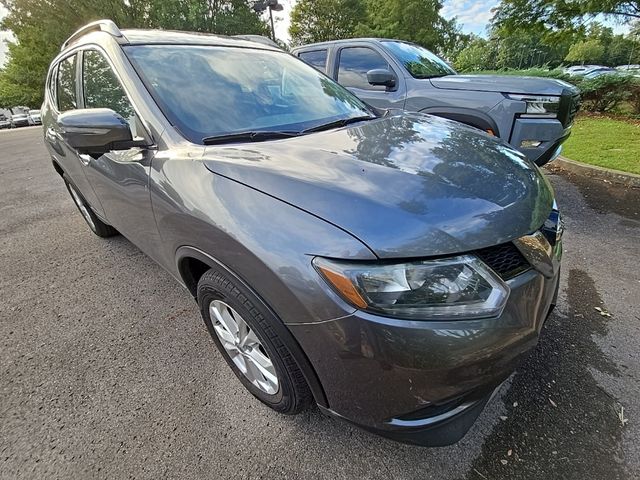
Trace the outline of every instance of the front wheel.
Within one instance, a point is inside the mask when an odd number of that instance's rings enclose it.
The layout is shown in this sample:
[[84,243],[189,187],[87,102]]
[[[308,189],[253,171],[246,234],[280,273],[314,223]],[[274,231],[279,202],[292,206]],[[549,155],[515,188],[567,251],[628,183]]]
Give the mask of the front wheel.
[[66,175],[63,178],[67,189],[69,192],[75,204],[89,227],[95,235],[105,238],[113,236],[119,233],[116,229],[100,220],[93,211],[90,206],[77,190],[73,184],[68,179]]
[[296,414],[308,406],[313,398],[304,377],[290,351],[272,327],[273,323],[279,321],[273,314],[257,307],[261,302],[245,289],[234,284],[234,280],[215,270],[211,269],[203,274],[198,283],[197,294],[198,303],[205,323],[217,347],[233,371],[246,388],[258,399],[274,410],[286,414]]

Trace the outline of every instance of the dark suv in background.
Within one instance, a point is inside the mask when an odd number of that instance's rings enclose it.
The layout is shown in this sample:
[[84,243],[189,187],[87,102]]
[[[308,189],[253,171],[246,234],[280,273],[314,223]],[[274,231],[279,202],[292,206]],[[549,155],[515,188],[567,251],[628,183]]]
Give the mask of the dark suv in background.
[[538,167],[503,142],[457,122],[431,116],[374,109],[318,71],[278,48],[238,38],[164,31],[121,30],[111,21],[98,21],[76,32],[64,45],[49,69],[42,113],[45,141],[52,163],[90,229],[101,238],[122,233],[178,280],[196,299],[215,344],[237,377],[255,397],[280,413],[295,414],[313,402],[325,412],[391,438],[423,445],[444,445],[458,440],[474,422],[496,387],[510,375],[522,356],[532,348],[557,295],[562,231],[552,189]]
[[396,108],[436,115],[458,121],[483,130],[503,139],[541,166],[560,155],[562,144],[570,134],[574,118],[579,108],[579,92],[574,86],[562,81],[542,78],[490,75],[460,75],[443,60],[431,52],[417,45],[397,40],[362,38],[311,44],[293,49],[293,54],[325,73],[371,105],[382,108]]

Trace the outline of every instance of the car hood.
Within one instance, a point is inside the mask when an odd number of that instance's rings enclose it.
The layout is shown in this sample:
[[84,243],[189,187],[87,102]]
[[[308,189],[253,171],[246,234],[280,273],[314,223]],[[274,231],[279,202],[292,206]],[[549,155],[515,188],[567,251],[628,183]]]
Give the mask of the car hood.
[[442,89],[481,91],[505,93],[539,95],[561,95],[565,89],[576,90],[573,86],[565,82],[559,80],[544,78],[532,77],[489,75],[449,75],[442,77],[434,78],[430,79],[433,86]]
[[[547,181],[535,165],[507,145],[479,131],[445,119],[419,114],[403,114],[360,123],[349,127],[282,140],[256,143],[206,147],[203,160],[209,170],[277,198],[335,225],[361,240],[380,258],[408,258],[464,252],[502,243],[530,233],[542,226],[552,209],[553,193]],[[274,229],[288,226],[274,224]]]

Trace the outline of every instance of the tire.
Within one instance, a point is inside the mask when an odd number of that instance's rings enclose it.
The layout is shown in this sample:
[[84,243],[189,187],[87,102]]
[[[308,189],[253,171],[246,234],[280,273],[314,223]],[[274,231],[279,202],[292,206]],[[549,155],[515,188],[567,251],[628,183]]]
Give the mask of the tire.
[[[312,395],[304,377],[290,351],[272,325],[280,321],[275,315],[262,306],[261,301],[243,286],[236,285],[228,276],[214,269],[210,269],[201,276],[197,288],[197,298],[203,319],[217,347],[233,371],[249,392],[266,405],[279,413],[288,414],[296,414],[308,407],[312,400]],[[230,331],[225,329],[216,312],[220,313],[224,305],[231,308],[229,312],[238,325],[244,320],[249,331],[254,333],[258,343],[249,348],[243,353],[238,353],[243,349],[240,332],[234,339],[237,352],[230,353],[228,349],[230,342],[224,339],[218,332],[226,330],[225,337]],[[274,387],[273,382],[251,379],[257,367],[251,356],[256,355],[261,361],[263,368],[259,373],[265,371],[265,359],[271,362],[273,369],[269,370],[270,374],[274,371],[277,379],[277,390],[273,391]],[[246,373],[240,370],[244,361]],[[263,375],[263,380],[271,376]],[[228,347],[223,346],[223,340]],[[252,337],[249,333],[246,338]]]
[[90,206],[69,180],[66,174],[63,178],[68,191],[71,197],[82,216],[89,227],[94,234],[100,237],[105,238],[120,234],[116,229],[100,220],[93,211]]

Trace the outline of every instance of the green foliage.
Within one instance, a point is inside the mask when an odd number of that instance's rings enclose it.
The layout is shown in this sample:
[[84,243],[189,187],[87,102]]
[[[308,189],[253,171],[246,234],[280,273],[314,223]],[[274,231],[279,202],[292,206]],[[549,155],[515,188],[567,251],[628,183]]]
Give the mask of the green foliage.
[[12,31],[17,40],[9,45],[8,62],[0,76],[0,106],[27,105],[36,109],[42,102],[46,72],[51,61],[57,54],[62,43],[77,29],[88,22],[102,18],[111,18],[122,28],[154,28],[177,29],[225,34],[266,34],[267,26],[252,9],[248,0],[102,0],[98,2],[94,0],[0,0],[9,13],[1,23],[0,28]]
[[364,0],[300,0],[291,11],[291,23],[289,29],[292,45],[299,45],[337,39],[350,38],[354,36],[357,26],[366,20],[366,8]]
[[576,30],[587,20],[599,15],[614,17],[617,21],[630,22],[640,17],[640,1],[636,0],[502,0],[497,8],[493,21],[494,26],[505,29],[512,32],[535,29],[539,31],[554,30]]
[[470,72],[489,69],[496,67],[495,58],[495,52],[492,43],[485,39],[481,38],[474,38],[469,45],[458,53],[454,60],[454,65],[457,70],[464,72]]
[[455,20],[445,20],[440,14],[443,5],[441,0],[367,0],[367,22],[359,27],[358,36],[368,36],[399,39],[413,42],[441,54],[452,51],[460,39],[460,33]]
[[630,98],[631,94],[630,90],[631,86],[634,82],[634,77],[626,75],[603,75],[592,79],[585,79],[580,81],[579,85],[582,95],[584,110],[592,112],[606,112],[614,110],[620,103]]
[[634,78],[629,88],[629,101],[633,112],[636,116],[640,116],[640,79]]
[[582,64],[589,63],[597,63],[603,55],[605,50],[604,46],[599,41],[594,39],[594,40],[581,41],[572,45],[565,59],[570,62],[577,62]]
[[289,31],[294,45],[346,38],[351,38],[356,36],[394,38],[413,42],[442,54],[448,53],[454,55],[468,44],[470,36],[461,34],[455,20],[445,20],[440,14],[442,7],[442,0],[300,0],[293,9],[291,15],[291,25]]

